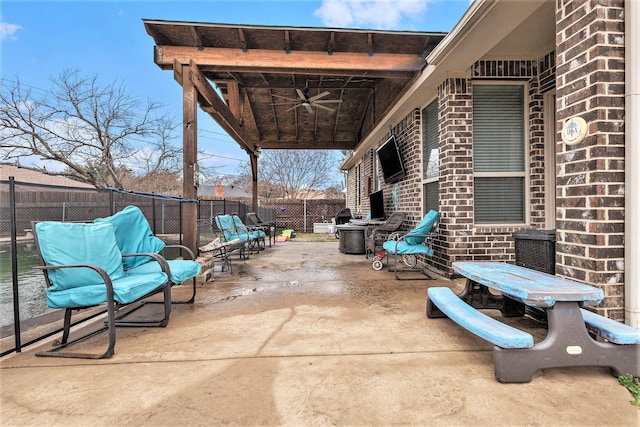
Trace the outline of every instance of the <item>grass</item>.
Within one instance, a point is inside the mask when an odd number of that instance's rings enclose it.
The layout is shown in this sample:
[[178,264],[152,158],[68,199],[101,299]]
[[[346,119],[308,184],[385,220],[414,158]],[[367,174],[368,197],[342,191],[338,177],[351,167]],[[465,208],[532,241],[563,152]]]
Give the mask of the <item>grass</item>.
[[640,407],[640,380],[634,377],[630,374],[626,374],[618,377],[619,383],[625,387],[630,393],[633,397],[635,399],[631,401],[631,404]]
[[311,233],[307,233],[295,232],[296,236],[293,240],[303,241],[308,242],[306,241],[317,242],[338,242],[333,233],[325,233],[321,234]]

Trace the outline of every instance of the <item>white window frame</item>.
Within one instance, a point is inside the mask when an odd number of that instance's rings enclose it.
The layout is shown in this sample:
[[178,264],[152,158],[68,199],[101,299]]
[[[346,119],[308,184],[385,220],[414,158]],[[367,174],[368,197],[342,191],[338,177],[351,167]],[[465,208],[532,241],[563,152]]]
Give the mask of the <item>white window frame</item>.
[[[519,178],[524,178],[523,205],[523,222],[509,223],[492,222],[488,223],[484,222],[475,222],[475,213],[474,216],[474,225],[482,227],[520,227],[530,225],[530,153],[528,141],[529,139],[529,130],[528,121],[530,116],[529,101],[529,83],[522,81],[513,81],[497,80],[477,81],[471,83],[475,86],[487,85],[512,86],[521,86],[523,89],[523,151],[523,171],[513,172],[475,172],[474,167],[472,172],[474,185],[476,178],[506,178],[510,177]],[[474,210],[475,208],[475,190],[474,192]],[[474,158],[472,151],[472,160]],[[472,95],[474,93],[472,88]]]
[[[436,95],[420,109],[421,118],[420,135],[420,150],[421,170],[420,168],[421,184],[422,202],[420,207],[422,211],[422,217],[426,214],[425,210],[426,194],[425,188],[427,184],[429,184],[440,181],[440,169],[439,152],[440,148],[438,142],[438,149],[437,172],[436,176],[425,178],[425,169],[429,166],[426,164],[427,160],[424,155],[424,123],[422,119],[423,111],[434,102],[438,103],[438,98]],[[438,125],[438,136],[440,136],[439,109],[439,105],[436,106]],[[438,187],[438,194],[439,192],[439,185]],[[439,199],[438,204],[439,206]]]

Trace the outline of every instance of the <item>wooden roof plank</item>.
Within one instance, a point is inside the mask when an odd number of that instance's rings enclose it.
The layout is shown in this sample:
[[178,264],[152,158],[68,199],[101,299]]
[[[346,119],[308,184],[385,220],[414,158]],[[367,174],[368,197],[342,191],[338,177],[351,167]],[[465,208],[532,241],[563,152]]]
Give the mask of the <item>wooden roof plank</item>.
[[229,68],[248,67],[256,72],[264,70],[286,70],[290,72],[296,70],[302,72],[307,69],[320,70],[327,72],[348,70],[352,72],[361,71],[401,71],[416,72],[422,69],[425,62],[424,57],[412,54],[391,54],[379,53],[372,56],[366,53],[334,52],[332,56],[326,53],[293,51],[289,54],[278,50],[265,50],[255,49],[245,52],[235,49],[207,48],[201,51],[194,47],[172,46],[158,46],[156,53],[156,63],[161,66],[173,65],[176,60],[182,64],[187,64],[193,61],[199,66],[213,66],[219,69]]

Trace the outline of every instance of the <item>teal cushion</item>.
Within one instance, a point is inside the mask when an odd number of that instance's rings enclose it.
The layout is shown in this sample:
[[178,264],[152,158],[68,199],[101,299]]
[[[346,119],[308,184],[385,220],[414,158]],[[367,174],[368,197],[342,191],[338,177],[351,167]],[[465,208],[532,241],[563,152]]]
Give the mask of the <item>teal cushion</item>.
[[238,233],[236,230],[234,220],[231,215],[226,214],[222,215],[219,215],[215,217],[216,224],[219,230],[223,233],[224,237],[227,242],[237,239],[239,239],[242,241],[247,241],[248,237],[247,233]]
[[238,232],[243,239],[254,240],[264,239],[266,235],[264,231],[258,230],[249,230],[237,215],[233,215],[232,217],[235,229],[239,231]]
[[[420,245],[425,241],[426,237],[431,231],[438,217],[438,213],[432,209],[431,211],[427,213],[423,219],[417,227],[407,233],[404,240],[407,244],[412,245]],[[423,236],[411,237],[413,235],[421,235]]]
[[[147,220],[142,212],[138,207],[132,206],[127,206],[121,211],[109,217],[96,219],[95,222],[100,223],[107,222],[113,224],[118,245],[122,254],[127,254],[147,252],[157,253],[163,249],[165,244],[162,240],[154,236]],[[151,257],[125,257],[123,260],[125,270],[136,267],[150,261]]]
[[[126,276],[120,278],[112,281],[114,292],[114,300],[122,304],[127,304],[135,301],[161,287],[167,282],[167,275],[161,272],[156,272],[142,275]],[[83,287],[81,290],[75,289],[69,289],[56,292],[49,292],[47,295],[47,305],[51,308],[86,307],[102,304],[107,301],[106,288],[104,284]]]
[[[200,265],[198,262],[190,260],[168,260],[171,282],[175,284],[180,284],[196,276],[200,273]],[[157,272],[161,271],[160,265],[156,262],[149,262],[126,271],[127,276]]]
[[266,235],[264,232],[260,230],[255,230],[257,231],[253,231],[249,232],[249,239],[252,240],[264,239]]
[[416,245],[412,245],[408,244],[404,241],[397,242],[391,240],[383,243],[383,249],[390,253],[395,253],[403,255],[408,254],[412,254],[416,255],[421,254],[429,256],[433,256],[433,249],[427,246],[420,244]]
[[[76,264],[93,264],[103,268],[112,279],[124,277],[124,273],[121,253],[117,245],[116,238],[113,226],[108,223],[98,224],[82,223],[40,222],[35,227],[38,243],[45,265],[52,266]],[[49,278],[52,284],[48,289],[49,293],[83,287],[87,287],[104,283],[100,275],[95,271],[89,268],[68,268],[64,269],[49,270]]]

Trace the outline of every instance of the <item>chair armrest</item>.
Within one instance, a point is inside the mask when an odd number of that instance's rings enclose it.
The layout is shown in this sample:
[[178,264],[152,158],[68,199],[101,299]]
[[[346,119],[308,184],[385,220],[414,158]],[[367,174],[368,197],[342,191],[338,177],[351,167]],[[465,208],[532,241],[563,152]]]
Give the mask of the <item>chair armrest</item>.
[[160,264],[161,270],[165,273],[170,277],[170,268],[168,263],[166,259],[161,255],[156,253],[150,252],[145,252],[141,253],[122,254],[123,257],[144,256],[148,256]]
[[426,239],[422,242],[418,244],[421,245],[427,246],[426,243],[427,239],[432,235],[432,233],[424,234],[410,234],[409,236],[408,232],[402,235],[398,235],[395,246],[397,250],[397,248],[399,243],[405,241],[406,236],[407,237],[414,238],[418,237],[417,238],[423,237]]
[[92,264],[71,264],[67,265],[47,266],[33,266],[32,269],[45,270],[67,269],[72,268],[88,268],[92,269],[98,273],[101,277],[107,289],[107,297],[109,301],[112,301],[114,297],[113,286],[111,279],[107,272],[102,268],[96,265]]

